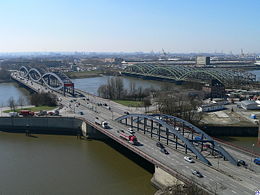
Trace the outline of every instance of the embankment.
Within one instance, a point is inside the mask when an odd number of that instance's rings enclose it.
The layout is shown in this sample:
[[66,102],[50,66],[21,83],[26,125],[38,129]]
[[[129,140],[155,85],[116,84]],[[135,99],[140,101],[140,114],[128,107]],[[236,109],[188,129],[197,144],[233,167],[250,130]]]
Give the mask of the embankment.
[[20,133],[28,131],[31,133],[40,134],[54,134],[75,135],[81,133],[82,120],[76,118],[70,117],[0,117],[0,131],[13,132],[15,132]]

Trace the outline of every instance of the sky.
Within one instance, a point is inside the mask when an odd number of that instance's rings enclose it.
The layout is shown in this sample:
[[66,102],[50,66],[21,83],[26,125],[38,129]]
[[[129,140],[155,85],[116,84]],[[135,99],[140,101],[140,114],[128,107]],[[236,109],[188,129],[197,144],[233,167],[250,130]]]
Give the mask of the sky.
[[178,53],[203,52],[212,52],[239,53],[242,48],[245,53],[260,53],[260,0],[91,0],[0,0],[0,52],[46,52],[50,51],[57,52],[75,51],[84,52],[157,52],[163,49],[167,52]]

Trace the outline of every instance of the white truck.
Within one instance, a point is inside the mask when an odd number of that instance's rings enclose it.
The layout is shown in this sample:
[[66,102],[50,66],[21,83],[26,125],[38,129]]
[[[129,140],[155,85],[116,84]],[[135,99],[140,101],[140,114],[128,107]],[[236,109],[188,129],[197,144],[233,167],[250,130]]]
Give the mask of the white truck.
[[109,129],[110,128],[108,122],[106,121],[101,121],[97,116],[95,119],[95,124],[99,125],[105,129]]
[[9,116],[12,117],[17,117],[18,115],[18,113],[16,112],[9,112]]

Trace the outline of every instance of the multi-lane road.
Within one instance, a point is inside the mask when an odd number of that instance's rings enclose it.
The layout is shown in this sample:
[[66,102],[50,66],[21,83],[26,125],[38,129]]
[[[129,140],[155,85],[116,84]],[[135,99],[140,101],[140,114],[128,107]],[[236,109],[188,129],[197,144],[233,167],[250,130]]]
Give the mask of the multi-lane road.
[[[151,139],[149,135],[145,135],[141,132],[136,132],[135,134],[141,144],[138,146],[134,146],[125,142],[125,143],[129,148],[133,148],[137,151],[139,151],[162,164],[169,169],[174,171],[214,193],[221,194],[236,194],[240,195],[255,194],[255,191],[260,190],[260,173],[259,169],[256,165],[250,164],[252,167],[249,169],[242,167],[237,167],[222,159],[212,157],[208,159],[212,164],[214,166],[209,166],[196,159],[194,163],[190,163],[184,160],[185,153],[179,150],[175,150],[174,147],[169,147],[164,144],[169,154],[167,155],[161,152],[159,148],[156,145],[157,139]],[[58,96],[61,101],[60,102],[63,106],[60,113],[65,116],[75,116],[83,118],[93,124],[95,117],[98,117],[102,120],[108,121],[111,129],[105,130],[113,137],[119,137],[117,131],[122,129],[126,130],[128,128],[122,124],[115,121],[114,119],[125,114],[125,112],[136,113],[142,113],[144,109],[132,109],[110,101],[92,95],[85,92],[80,92],[86,96],[83,98],[76,98],[69,96],[64,97],[63,94],[52,91],[54,93]],[[13,78],[38,91],[46,92],[50,90],[37,83],[32,82],[25,79],[21,80],[20,76],[12,74]],[[250,159],[250,156],[239,152],[231,148],[226,148],[226,150],[239,159]],[[192,170],[198,170],[205,176],[202,178],[198,178],[192,174]],[[107,104],[107,106],[98,106],[97,103]],[[188,153],[189,157],[193,155],[192,153]],[[83,115],[78,114],[83,112]]]

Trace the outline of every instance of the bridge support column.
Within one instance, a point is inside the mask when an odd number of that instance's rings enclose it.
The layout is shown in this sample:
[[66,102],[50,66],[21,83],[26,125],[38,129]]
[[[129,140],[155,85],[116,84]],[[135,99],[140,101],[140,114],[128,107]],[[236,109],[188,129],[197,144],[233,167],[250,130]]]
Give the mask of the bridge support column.
[[[192,137],[192,141],[194,137],[194,133],[192,128],[191,127]],[[193,145],[193,142],[192,143]]]
[[258,140],[257,145],[260,146],[260,125],[259,123],[258,134]]
[[175,147],[177,150],[178,144],[178,137],[176,135],[175,139],[176,137],[175,143],[176,143]]
[[168,187],[172,187],[176,185],[181,185],[183,188],[184,184],[184,183],[174,176],[165,171],[159,167],[155,165],[155,171],[151,180],[152,184],[156,187],[160,189],[164,189]]
[[153,135],[153,120],[151,120],[151,139]]
[[139,131],[139,120],[140,120],[138,116],[137,118],[137,131]]
[[159,131],[158,129],[159,133],[158,131],[159,135],[158,134],[159,137],[159,142],[160,140],[160,135],[161,131],[160,127],[161,129],[161,124],[159,124]]
[[144,118],[144,135],[146,132],[146,126],[147,120],[148,119]]
[[85,122],[82,122],[81,129],[81,131],[84,137],[92,139],[104,140],[108,138],[103,134],[90,125]]
[[166,142],[167,140],[166,144],[168,145],[169,137],[169,130],[170,129],[166,128]]
[[133,128],[133,117],[131,117],[131,128]]

